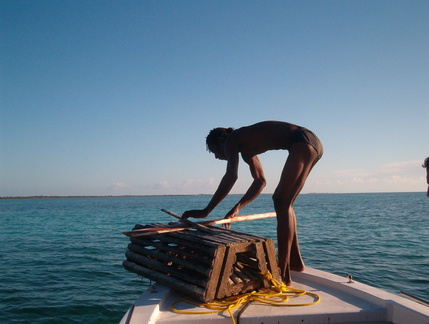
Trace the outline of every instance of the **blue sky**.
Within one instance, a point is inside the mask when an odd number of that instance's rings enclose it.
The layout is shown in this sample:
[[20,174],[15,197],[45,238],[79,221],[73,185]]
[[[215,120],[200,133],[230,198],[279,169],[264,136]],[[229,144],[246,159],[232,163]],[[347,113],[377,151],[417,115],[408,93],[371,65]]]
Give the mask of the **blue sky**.
[[[212,194],[225,171],[226,163],[217,160],[205,150],[205,137],[210,129],[220,126],[236,128],[264,120],[282,120],[304,126],[314,131],[324,143],[325,154],[310,176],[302,193],[425,191],[427,187],[422,162],[429,154],[428,136],[429,106],[429,1],[154,1],[1,1],[0,102],[0,196],[55,195],[89,195]],[[261,156],[268,182],[265,194],[274,191],[288,151],[275,151]],[[246,167],[242,162],[238,181],[232,193],[243,193],[251,182]]]

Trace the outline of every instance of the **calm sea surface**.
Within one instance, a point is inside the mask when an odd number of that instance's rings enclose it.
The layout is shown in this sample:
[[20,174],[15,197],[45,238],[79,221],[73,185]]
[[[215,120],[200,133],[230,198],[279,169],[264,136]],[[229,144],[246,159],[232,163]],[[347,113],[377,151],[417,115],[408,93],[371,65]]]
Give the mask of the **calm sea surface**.
[[[21,199],[0,200],[0,323],[117,323],[131,304],[148,285],[149,281],[127,271],[121,266],[129,239],[121,233],[130,230],[136,223],[145,224],[157,222],[167,223],[175,220],[159,210],[164,208],[180,214],[189,209],[205,207],[211,196],[165,196],[161,197],[130,197],[54,199]],[[343,276],[350,273],[355,280],[396,293],[403,291],[429,301],[429,200],[424,193],[375,193],[369,194],[310,194],[300,195],[295,205],[301,249],[306,265]],[[276,221],[272,218],[233,224],[232,229],[272,238],[275,242]],[[272,212],[273,208],[270,195],[262,195],[242,211],[240,215]],[[208,218],[222,218],[240,197],[232,194]]]

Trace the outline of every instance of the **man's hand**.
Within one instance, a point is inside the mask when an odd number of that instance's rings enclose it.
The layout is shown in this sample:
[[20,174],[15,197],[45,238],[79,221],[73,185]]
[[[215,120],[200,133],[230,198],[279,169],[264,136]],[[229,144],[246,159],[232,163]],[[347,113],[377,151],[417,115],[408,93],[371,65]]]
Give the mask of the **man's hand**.
[[191,217],[194,218],[204,218],[208,216],[208,212],[207,214],[206,210],[188,210],[190,211],[185,211],[182,216],[181,215],[180,221],[183,221]]
[[[239,211],[239,210],[235,205],[234,208],[231,209],[224,218],[226,219],[230,219],[236,217]],[[223,224],[222,226],[227,229],[230,229],[230,223],[225,223],[227,224]]]

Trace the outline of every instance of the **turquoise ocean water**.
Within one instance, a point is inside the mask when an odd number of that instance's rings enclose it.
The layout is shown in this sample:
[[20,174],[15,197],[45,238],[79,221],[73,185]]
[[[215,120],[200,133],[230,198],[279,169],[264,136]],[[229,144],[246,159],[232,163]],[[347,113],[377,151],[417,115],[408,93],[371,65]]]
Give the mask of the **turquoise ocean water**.
[[[122,266],[128,240],[121,232],[129,230],[136,224],[175,221],[172,217],[160,211],[163,207],[179,214],[186,210],[204,207],[211,196],[164,196],[152,197],[67,198],[53,199],[9,199],[0,201],[0,323],[118,323],[129,306],[148,285],[149,281],[125,270]],[[340,275],[352,274],[355,280],[396,293],[403,291],[429,301],[429,200],[424,193],[373,193],[369,194],[301,194],[295,204],[301,249],[306,265]],[[233,229],[275,239],[276,225],[274,218],[232,224]],[[262,195],[243,210],[239,215],[273,212],[271,195]],[[231,194],[208,218],[222,218],[240,197]]]

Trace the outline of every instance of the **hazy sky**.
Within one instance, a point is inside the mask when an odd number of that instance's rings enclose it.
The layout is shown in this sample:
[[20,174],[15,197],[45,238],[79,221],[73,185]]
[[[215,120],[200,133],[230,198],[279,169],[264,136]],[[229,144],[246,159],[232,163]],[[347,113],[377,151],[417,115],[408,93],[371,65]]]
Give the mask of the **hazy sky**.
[[[282,120],[304,126],[314,131],[324,143],[325,154],[308,179],[304,193],[426,191],[425,171],[420,165],[429,154],[428,133],[429,109],[429,1],[364,1],[196,1],[67,1],[0,1],[1,35],[0,66],[0,196],[57,195],[194,194],[213,193],[225,171],[226,164],[205,151],[205,138],[210,129],[220,126],[236,128],[264,120]],[[268,182],[265,194],[274,191],[288,151],[275,151],[261,156]],[[232,193],[243,193],[250,183],[246,164],[240,163],[240,177]]]

